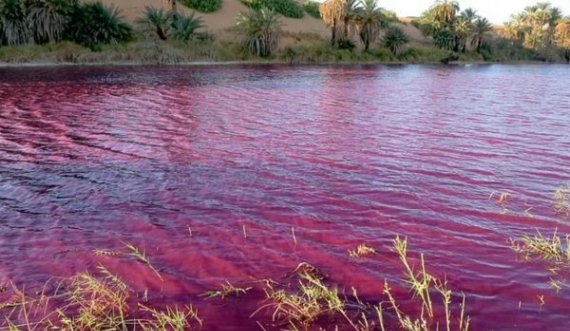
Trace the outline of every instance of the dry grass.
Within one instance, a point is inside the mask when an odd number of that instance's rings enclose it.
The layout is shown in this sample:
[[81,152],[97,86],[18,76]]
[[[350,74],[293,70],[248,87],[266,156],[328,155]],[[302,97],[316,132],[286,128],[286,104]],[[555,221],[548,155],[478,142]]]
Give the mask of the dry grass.
[[495,191],[491,193],[489,197],[489,200],[493,200],[497,202],[498,204],[502,205],[506,205],[513,196],[513,194],[508,192],[499,192]]
[[374,255],[376,254],[376,250],[374,248],[370,247],[365,244],[360,244],[356,249],[348,251],[350,256],[354,258],[358,258],[363,257]]
[[544,236],[539,230],[532,236],[525,236],[519,240],[511,239],[511,247],[518,253],[523,255],[526,260],[530,260],[537,259],[545,262],[547,271],[551,276],[549,284],[556,292],[560,292],[564,287],[568,287],[567,277],[570,272],[570,234],[563,237],[559,235],[556,230],[551,236]]
[[559,188],[555,191],[554,198],[554,207],[557,212],[566,216],[570,216],[570,184]]
[[[407,240],[396,236],[392,250],[398,255],[406,276],[401,283],[412,290],[412,297],[397,298],[391,284],[385,283],[381,297],[376,301],[362,301],[354,287],[348,295],[315,267],[303,262],[292,272],[285,276],[281,282],[270,280],[255,282],[256,291],[266,294],[263,303],[251,314],[251,318],[263,315],[272,321],[267,325],[258,322],[261,329],[298,330],[316,329],[319,325],[326,325],[327,329],[364,331],[401,329],[407,331],[430,331],[443,330],[443,325],[447,331],[469,331],[470,321],[466,314],[466,300],[464,295],[454,295],[445,282],[428,273],[423,255],[418,255],[419,264],[415,266],[409,256]],[[4,322],[0,322],[0,329],[15,330],[91,330],[95,331],[112,330],[176,331],[190,330],[203,324],[197,312],[191,305],[181,308],[173,306],[160,310],[149,306],[147,290],[140,303],[134,292],[121,278],[100,265],[96,274],[82,273],[56,284],[55,289],[48,291],[49,285],[35,297],[29,297],[15,287],[11,299],[0,303],[0,314],[6,318]],[[207,298],[241,297],[249,294],[253,287],[238,287],[226,281],[219,290],[209,291],[202,295]],[[127,252],[99,250],[95,253],[105,256],[133,256],[153,269],[148,256],[139,248],[131,244],[125,244]],[[355,251],[359,256],[377,252],[362,244]]]
[[[419,313],[409,314],[403,311],[394,295],[390,284],[384,283],[384,296],[378,304],[364,303],[353,288],[351,295],[345,295],[335,286],[327,285],[327,279],[314,267],[303,262],[295,271],[297,284],[293,286],[272,281],[266,283],[265,287],[266,303],[254,312],[251,317],[264,312],[269,313],[273,324],[266,327],[271,327],[290,330],[308,330],[320,322],[326,321],[337,329],[349,329],[357,331],[385,330],[394,330],[387,327],[388,323],[397,324],[402,330],[413,331],[432,331],[439,330],[441,325],[445,325],[447,331],[469,331],[470,321],[466,313],[466,298],[461,294],[461,302],[453,302],[453,294],[446,284],[427,272],[424,258],[421,255],[421,265],[417,271],[408,257],[408,240],[396,237],[393,250],[398,254],[404,267],[406,276],[403,282],[411,287],[413,294],[411,300],[419,305]],[[451,313],[456,310],[460,310],[460,316],[455,316]],[[434,316],[444,316],[445,320],[439,320]],[[435,312],[441,308],[441,315]],[[432,299],[437,297],[437,303]],[[459,309],[453,309],[456,304]]]
[[102,266],[98,266],[98,275],[82,273],[58,283],[52,294],[48,294],[46,285],[42,291],[34,297],[30,297],[14,286],[13,290],[15,299],[1,304],[0,309],[5,318],[0,324],[0,329],[13,331],[20,330],[90,330],[94,331],[115,330],[134,330],[139,329],[151,331],[168,330],[180,331],[192,329],[194,325],[199,325],[203,322],[199,318],[195,309],[191,305],[181,309],[174,307],[170,307],[163,311],[150,308],[139,303],[135,305],[136,309],[131,309],[132,297],[130,288],[121,279]]
[[247,287],[243,288],[241,287],[237,287],[230,283],[231,282],[226,281],[226,283],[222,285],[220,290],[206,291],[202,296],[209,298],[216,298],[218,297],[222,299],[233,296],[238,297],[247,294],[253,287]]
[[525,236],[520,240],[511,240],[511,245],[514,250],[524,255],[527,259],[538,258],[546,261],[559,262],[566,262],[570,263],[570,234],[563,237],[559,236],[556,230],[551,237],[545,237],[541,232],[537,230],[536,234],[532,236]]

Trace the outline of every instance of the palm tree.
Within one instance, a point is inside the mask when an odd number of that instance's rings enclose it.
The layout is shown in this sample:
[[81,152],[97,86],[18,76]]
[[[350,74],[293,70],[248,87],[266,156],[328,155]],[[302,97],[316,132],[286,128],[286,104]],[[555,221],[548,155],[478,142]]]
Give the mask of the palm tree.
[[461,13],[456,20],[455,25],[455,33],[462,45],[462,52],[465,53],[467,49],[467,45],[473,37],[474,29],[474,22],[480,17],[475,10],[471,8],[468,8],[461,12]]
[[472,33],[474,28],[472,23],[469,19],[465,17],[459,16],[456,21],[454,25],[455,38],[455,42],[457,49],[462,44],[461,50],[464,54],[466,52],[467,44]]
[[525,44],[529,47],[534,48],[540,48],[551,47],[554,43],[554,35],[557,22],[562,18],[561,12],[559,8],[553,7],[550,3],[542,2],[532,6],[526,7],[524,11],[515,18],[520,22],[520,31],[524,33]]
[[555,41],[558,47],[560,47],[563,51],[563,55],[566,61],[570,64],[570,17],[560,20],[556,27],[555,32]]
[[449,0],[438,0],[432,7],[430,11],[432,12],[434,20],[445,25],[451,25],[454,21],[458,11],[461,9],[457,1]]
[[396,56],[400,56],[404,50],[404,46],[409,42],[409,37],[400,27],[396,26],[391,26],[387,31],[385,37],[384,35],[383,42],[384,46],[388,48]]
[[347,36],[341,36],[341,38],[338,37],[338,33],[339,29],[343,28],[343,31],[347,31],[348,26],[342,27],[347,19],[349,12],[349,0],[327,0],[320,5],[320,10],[321,16],[324,22],[327,26],[331,28],[331,44],[335,45],[339,39],[345,38]]
[[196,17],[193,11],[189,16],[181,15],[173,16],[172,25],[171,23],[172,30],[172,34],[175,39],[183,41],[188,41],[192,39],[197,36],[197,30],[198,30],[204,27],[203,21],[200,17]]
[[146,7],[145,13],[143,17],[138,19],[137,23],[142,29],[144,31],[155,33],[162,40],[167,40],[170,31],[171,25],[171,21],[172,15],[163,8],[159,9],[152,7]]
[[21,0],[4,0],[0,2],[0,44],[6,44],[10,45],[21,44],[31,41],[31,35],[28,23],[25,3]]
[[40,43],[45,42],[59,41],[63,39],[64,32],[67,25],[69,23],[72,12],[78,5],[78,0],[33,0],[28,3],[27,17],[31,31],[36,42]]
[[486,34],[491,31],[493,30],[493,28],[491,24],[488,20],[487,18],[479,18],[475,21],[474,26],[474,37],[472,41],[472,45],[476,45],[476,49],[477,53],[480,53],[484,40]]
[[387,19],[382,9],[377,6],[376,0],[361,0],[358,7],[354,11],[352,20],[358,31],[360,38],[364,45],[364,51],[368,51],[371,43],[378,39],[381,29],[387,25]]
[[237,28],[246,36],[245,43],[250,53],[256,56],[265,57],[270,56],[277,47],[280,33],[281,32],[280,25],[276,12],[265,8],[258,10],[251,10],[245,13],[241,13],[237,18]]
[[133,32],[131,26],[125,21],[121,14],[120,10],[112,6],[107,6],[100,2],[88,2],[81,5],[74,17],[67,33],[70,40],[94,50],[98,49],[101,44],[117,43],[132,40]]

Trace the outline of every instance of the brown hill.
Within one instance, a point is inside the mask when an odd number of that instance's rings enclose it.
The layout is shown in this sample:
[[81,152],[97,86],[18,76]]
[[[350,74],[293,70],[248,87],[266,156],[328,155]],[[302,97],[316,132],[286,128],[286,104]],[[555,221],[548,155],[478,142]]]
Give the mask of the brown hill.
[[[236,38],[230,30],[235,26],[235,20],[238,14],[248,10],[246,6],[242,4],[240,0],[224,0],[222,8],[214,13],[207,14],[201,13],[197,13],[203,20],[207,30],[220,38],[232,40]],[[293,33],[304,33],[313,35],[317,35],[323,39],[330,39],[330,31],[321,20],[307,15],[300,19],[296,19],[281,17],[282,28],[284,32]],[[128,21],[133,22],[138,18],[142,16],[147,6],[169,9],[168,4],[166,0],[100,0],[105,4],[114,6],[120,9],[122,14]],[[410,37],[412,43],[425,43],[429,41],[423,36],[419,30],[409,23],[402,23],[401,26]],[[193,12],[181,4],[179,6],[183,12],[188,13]]]

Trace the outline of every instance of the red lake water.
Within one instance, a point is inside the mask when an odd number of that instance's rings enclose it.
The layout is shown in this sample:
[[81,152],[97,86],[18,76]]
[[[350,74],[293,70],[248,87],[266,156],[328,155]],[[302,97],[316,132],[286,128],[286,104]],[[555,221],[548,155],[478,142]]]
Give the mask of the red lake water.
[[[385,278],[407,298],[399,257],[390,250],[396,235],[409,237],[411,259],[417,263],[419,253],[424,253],[430,273],[448,280],[449,289],[466,295],[472,330],[570,330],[570,288],[554,291],[543,262],[526,261],[510,248],[510,240],[536,231],[570,233],[570,219],[554,213],[553,191],[570,181],[570,66],[393,66],[299,67],[274,66],[0,68],[0,281],[35,290],[50,279],[68,277],[83,271],[95,272],[99,263],[120,276],[137,291],[149,290],[149,301],[158,304],[193,304],[204,319],[203,330],[253,330],[271,317],[265,314],[248,317],[261,303],[260,295],[209,301],[199,295],[228,281],[239,286],[261,278],[280,279],[303,261],[316,266],[341,288],[356,288],[364,300],[380,300]],[[130,242],[144,250],[164,279],[134,259],[96,255],[95,249],[122,250]],[[377,256],[355,260],[347,252],[362,243],[377,249]],[[492,192],[510,192],[513,196],[502,206]]]

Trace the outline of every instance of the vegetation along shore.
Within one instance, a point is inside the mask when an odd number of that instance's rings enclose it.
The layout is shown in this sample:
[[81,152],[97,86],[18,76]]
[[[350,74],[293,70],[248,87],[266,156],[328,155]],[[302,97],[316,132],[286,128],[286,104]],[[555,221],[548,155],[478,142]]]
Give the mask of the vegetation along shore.
[[382,3],[375,0],[328,0],[323,2],[287,0],[156,0],[141,2],[132,0],[95,2],[74,0],[0,0],[0,63],[70,64],[170,64],[236,62],[271,63],[448,63],[456,61],[467,62],[529,62],[570,63],[570,18],[548,3],[538,3],[515,15],[502,26],[494,26],[472,8],[462,9],[456,1],[437,1],[418,18],[403,18],[381,7]]

